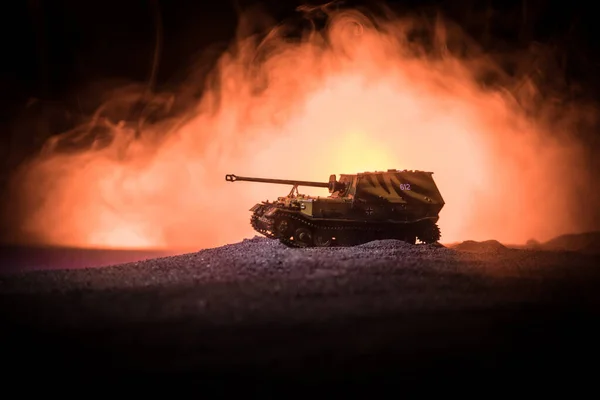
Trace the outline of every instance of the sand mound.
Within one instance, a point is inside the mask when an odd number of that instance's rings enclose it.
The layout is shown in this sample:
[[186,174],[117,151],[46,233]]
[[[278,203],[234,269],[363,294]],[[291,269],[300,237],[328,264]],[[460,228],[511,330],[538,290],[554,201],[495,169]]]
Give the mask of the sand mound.
[[531,239],[527,241],[524,247],[525,249],[534,250],[543,250],[542,245],[540,242],[534,239]]
[[584,253],[600,254],[600,231],[596,232],[590,232],[578,234],[567,234],[559,236],[546,242],[541,245],[542,249],[550,251],[572,251]]
[[468,240],[453,246],[453,249],[460,251],[475,252],[481,253],[496,252],[507,250],[509,249],[499,242],[495,240],[489,240],[480,242]]
[[414,246],[404,241],[392,239],[385,239],[383,240],[376,240],[355,246],[354,247],[362,249],[382,249],[403,248],[409,250]]

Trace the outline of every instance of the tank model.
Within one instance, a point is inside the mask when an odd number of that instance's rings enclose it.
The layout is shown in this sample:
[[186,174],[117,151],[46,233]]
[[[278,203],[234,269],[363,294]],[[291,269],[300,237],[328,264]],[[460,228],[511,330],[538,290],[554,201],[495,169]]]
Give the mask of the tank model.
[[[379,239],[399,239],[415,245],[418,240],[423,243],[436,243],[440,238],[440,230],[438,226],[439,214],[445,203],[432,176],[432,172],[390,169],[384,172],[368,172],[353,174],[342,174],[338,181],[335,174],[331,175],[328,182],[318,182],[244,177],[231,174],[226,175],[226,181],[231,182],[241,181],[292,185],[291,193],[274,201],[267,200],[250,207],[251,215],[250,222],[255,231],[269,238],[278,240],[290,247],[312,247],[351,246]],[[298,193],[298,186],[327,188],[330,196],[311,196]]]

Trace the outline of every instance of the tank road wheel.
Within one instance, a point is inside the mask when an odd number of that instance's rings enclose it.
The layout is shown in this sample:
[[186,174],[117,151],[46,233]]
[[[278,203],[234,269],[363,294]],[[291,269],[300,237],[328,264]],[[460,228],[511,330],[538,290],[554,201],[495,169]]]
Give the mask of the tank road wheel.
[[287,218],[283,218],[278,220],[277,220],[275,225],[276,233],[280,236],[288,238],[290,236],[290,232],[291,226],[290,222]]
[[303,247],[309,247],[313,245],[313,240],[311,231],[308,228],[302,227],[297,229],[296,230],[293,237],[294,241],[298,246]]
[[424,221],[419,224],[417,230],[417,238],[422,242],[428,244],[434,243],[438,241],[441,237],[440,230],[437,224],[431,221]]
[[314,240],[314,245],[318,247],[328,247],[332,246],[333,242],[333,236],[329,233],[326,231],[318,231],[315,233]]

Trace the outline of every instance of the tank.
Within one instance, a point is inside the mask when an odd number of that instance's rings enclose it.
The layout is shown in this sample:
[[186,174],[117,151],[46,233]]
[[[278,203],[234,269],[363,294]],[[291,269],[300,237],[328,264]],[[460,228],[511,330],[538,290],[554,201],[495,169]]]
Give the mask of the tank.
[[[292,189],[287,196],[258,203],[249,209],[251,213],[250,223],[254,230],[270,239],[278,240],[290,247],[312,247],[351,246],[381,239],[398,239],[413,244],[438,242],[441,236],[438,225],[439,215],[445,203],[432,176],[433,172],[390,169],[384,172],[367,172],[352,174],[341,174],[339,180],[331,174],[328,182],[318,182],[236,176],[232,174],[226,175],[226,181],[231,182],[239,181],[291,185]],[[311,196],[298,193],[298,186],[327,188],[330,196]]]

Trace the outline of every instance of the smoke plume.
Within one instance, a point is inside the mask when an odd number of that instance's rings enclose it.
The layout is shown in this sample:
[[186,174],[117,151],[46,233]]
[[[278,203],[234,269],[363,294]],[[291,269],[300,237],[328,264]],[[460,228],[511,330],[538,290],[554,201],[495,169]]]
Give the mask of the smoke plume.
[[[515,72],[508,74],[493,56],[486,54],[460,29],[445,19],[395,15],[389,10],[318,9],[327,16],[324,28],[314,22],[316,11],[305,7],[302,34],[296,25],[280,24],[265,34],[260,31],[271,22],[253,12],[242,16],[238,36],[220,56],[211,73],[202,79],[194,69],[178,91],[148,95],[144,84],[123,85],[103,93],[102,105],[80,125],[48,140],[41,153],[24,165],[13,180],[10,211],[20,240],[60,245],[115,248],[207,248],[253,236],[248,209],[256,202],[287,194],[290,187],[247,182],[225,183],[224,174],[307,180],[327,181],[329,175],[398,168],[432,171],[446,203],[440,217],[442,242],[494,239],[518,244],[530,239],[545,240],[556,235],[590,228],[579,213],[582,199],[592,199],[586,149],[575,137],[580,125],[594,116],[590,109],[547,96],[534,78],[538,67],[522,57]],[[299,188],[307,194],[326,195],[326,189]]]

